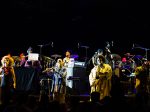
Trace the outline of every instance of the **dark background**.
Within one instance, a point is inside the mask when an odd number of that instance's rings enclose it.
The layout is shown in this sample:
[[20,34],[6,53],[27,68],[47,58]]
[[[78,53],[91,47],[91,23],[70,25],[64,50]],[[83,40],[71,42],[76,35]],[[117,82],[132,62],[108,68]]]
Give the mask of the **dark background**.
[[[149,48],[149,43],[148,39],[150,35],[149,32],[150,28],[149,5],[147,0],[147,2],[143,0],[142,1],[122,0],[84,0],[13,0],[9,1],[1,1],[1,31],[0,36],[1,40],[0,49],[0,55],[2,56],[10,52],[13,55],[19,55],[20,52],[26,52],[29,46],[31,46],[34,52],[40,52],[40,47],[37,45],[44,45],[42,48],[42,54],[47,56],[51,56],[53,54],[59,54],[64,56],[66,50],[71,49],[73,54],[79,54],[81,58],[86,56],[86,50],[83,46],[88,46],[87,53],[88,51],[88,57],[91,57],[98,48],[103,48],[108,40],[111,43],[113,40],[113,46],[111,45],[112,54],[113,52],[122,56],[127,52],[131,52],[132,54],[145,55],[145,49],[141,49],[137,48],[132,49],[134,43],[138,47]],[[51,44],[53,41],[53,47]],[[77,47],[79,43],[80,47]],[[148,54],[149,56],[149,49]]]

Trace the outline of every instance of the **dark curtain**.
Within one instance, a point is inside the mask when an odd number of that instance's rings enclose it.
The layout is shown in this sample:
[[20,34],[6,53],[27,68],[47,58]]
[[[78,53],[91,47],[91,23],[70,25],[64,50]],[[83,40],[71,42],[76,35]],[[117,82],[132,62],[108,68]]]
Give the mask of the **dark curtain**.
[[37,69],[35,69],[31,67],[32,68],[22,67],[17,67],[15,68],[16,80],[16,91],[22,91],[29,92],[29,91],[33,92],[37,92],[39,87],[39,83],[38,78],[39,80],[38,76],[39,78],[38,72],[35,70]]

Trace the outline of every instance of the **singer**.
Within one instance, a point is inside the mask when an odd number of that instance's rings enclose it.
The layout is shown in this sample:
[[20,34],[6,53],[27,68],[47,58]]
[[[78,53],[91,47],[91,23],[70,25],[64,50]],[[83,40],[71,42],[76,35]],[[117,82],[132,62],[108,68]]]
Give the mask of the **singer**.
[[105,63],[105,57],[102,55],[98,55],[97,60],[98,64],[95,66],[94,67],[91,71],[89,75],[89,81],[91,89],[91,94],[92,92],[96,92],[100,93],[100,97],[99,99],[101,100],[105,98],[106,96],[111,97],[110,93],[111,89],[111,83],[112,73],[112,69],[110,65]]
[[2,66],[0,68],[0,75],[1,73],[0,78],[0,103],[6,105],[10,103],[10,101],[12,98],[14,94],[14,91],[16,87],[16,79],[14,69],[14,61],[12,57],[7,55],[3,57],[2,58],[1,62]]

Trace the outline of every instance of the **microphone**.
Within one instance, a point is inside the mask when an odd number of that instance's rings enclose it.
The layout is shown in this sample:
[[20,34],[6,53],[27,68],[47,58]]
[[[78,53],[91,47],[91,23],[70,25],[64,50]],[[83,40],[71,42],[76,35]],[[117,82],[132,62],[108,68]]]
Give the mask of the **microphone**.
[[4,67],[8,66],[7,65],[7,64],[4,60]]
[[111,43],[113,47],[114,42],[112,41]]
[[79,49],[80,45],[78,42],[78,47]]
[[135,46],[133,42],[133,44],[132,48],[133,50]]
[[53,42],[51,42],[51,47],[55,47],[53,45]]

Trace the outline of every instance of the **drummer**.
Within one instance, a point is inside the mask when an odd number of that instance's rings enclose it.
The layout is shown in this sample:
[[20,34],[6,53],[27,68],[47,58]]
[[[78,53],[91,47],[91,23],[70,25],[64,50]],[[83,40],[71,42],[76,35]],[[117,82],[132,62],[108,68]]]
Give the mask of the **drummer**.
[[122,58],[121,68],[124,69],[128,69],[130,73],[133,73],[136,67],[136,64],[133,58],[135,56],[130,54],[131,53],[127,53],[126,52],[125,57]]

